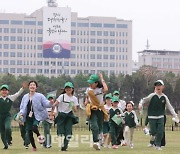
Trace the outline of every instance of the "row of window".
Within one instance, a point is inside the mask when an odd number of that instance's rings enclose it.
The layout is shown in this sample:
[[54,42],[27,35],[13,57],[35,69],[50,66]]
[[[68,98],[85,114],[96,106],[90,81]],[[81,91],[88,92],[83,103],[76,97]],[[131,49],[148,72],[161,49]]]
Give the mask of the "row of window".
[[[95,51],[102,52],[100,51],[107,52],[116,52],[114,51],[119,52],[128,52],[128,48],[120,47],[121,48],[115,47],[117,48],[113,47],[100,47],[90,46],[90,50],[89,47],[84,47],[80,46],[82,47],[76,46],[78,47],[74,46],[71,46],[71,51]],[[42,45],[24,45],[24,46],[21,44],[16,44],[18,45],[14,44],[0,44],[0,49],[21,49],[36,50],[36,49],[38,50],[42,50]]]
[[74,30],[71,30],[71,35],[84,35],[99,36],[124,36],[122,37],[126,36],[127,37],[128,36],[128,32],[122,32],[108,31],[80,31],[76,30],[78,31]]
[[179,63],[180,61],[180,59],[174,58],[175,59],[171,58],[152,58],[152,62],[159,62],[160,63],[161,62],[166,63],[164,62],[171,63],[173,62],[173,59],[175,63]]
[[[33,38],[34,37],[30,37],[14,36],[0,36],[0,41],[16,41],[20,42],[24,41],[25,43],[25,41],[30,42],[34,42],[32,41],[36,42],[36,41],[37,40],[37,42],[42,42],[43,42],[43,38],[41,37],[37,37],[38,38],[36,39],[36,37]],[[128,40],[119,40],[115,39],[117,40],[113,39],[99,39],[91,38],[90,41],[90,43],[105,44],[128,44]],[[78,39],[74,38],[71,38],[71,43],[89,43],[89,39],[82,39],[76,38]]]
[[173,68],[173,64],[164,64],[162,65],[158,63],[159,64],[155,63],[154,62],[153,66],[159,68],[170,68],[171,69],[172,68],[179,69],[180,67],[179,63],[178,65],[176,64],[175,63]]
[[109,55],[103,54],[105,55],[99,54],[95,55],[97,54],[90,54],[90,57],[89,55],[83,54],[78,55],[72,54],[71,53],[71,58],[77,58],[75,57],[82,59],[89,59],[89,56],[91,60],[92,59],[104,59],[108,60],[106,59],[116,60],[114,59],[119,60],[128,60],[128,56],[126,55]]
[[15,36],[0,36],[0,41],[12,41],[23,42],[21,41],[27,42],[25,41],[29,42],[33,42],[34,41],[35,43],[37,39],[37,41],[38,42],[43,42],[43,38],[41,37],[37,37],[37,38],[36,40],[36,37],[29,37]]
[[0,44],[0,49],[28,49],[37,50],[35,49],[40,50],[42,50],[42,45],[28,45],[16,44],[18,45],[14,44]]
[[[56,64],[59,66],[63,66],[61,67],[68,66],[69,66],[69,64],[72,66],[79,66],[90,67],[88,66],[93,67],[128,67],[128,64],[127,63],[123,63],[107,62],[92,62],[88,63],[84,62],[70,62],[72,63],[66,62],[63,64],[60,62]],[[35,61],[28,61],[16,60],[18,61],[12,60],[0,60],[0,65],[31,65],[31,66],[33,65],[42,66],[43,62],[41,61],[37,61],[37,65]],[[49,66],[53,67],[54,66],[53,63],[48,62],[50,61],[45,61],[44,64],[44,66]]]
[[35,33],[40,34],[44,33],[43,32],[43,29],[36,29],[38,30],[34,29],[30,29],[16,28],[0,28],[0,33],[22,33],[33,34],[37,34]]
[[[79,23],[73,22],[71,22],[71,26],[74,27],[76,27],[76,25],[79,27],[89,27],[104,28],[128,28],[128,25],[126,24],[120,24],[104,23],[85,23],[77,22]],[[0,20],[0,24],[5,24],[20,25],[37,25],[42,26],[43,24],[43,22],[41,21],[30,21],[14,20]]]
[[[100,54],[90,54],[91,55],[89,56],[89,54],[82,54],[78,55],[79,54],[74,54],[72,53],[70,57],[70,58],[74,58],[89,59],[89,58],[90,57],[90,59],[109,59],[113,60],[114,59],[119,60],[117,59],[122,60],[128,60],[128,56],[126,55],[113,55],[115,54],[111,55],[103,54],[104,55]],[[36,58],[34,57],[42,58],[43,56],[43,54],[41,53],[37,53],[37,56],[36,53],[32,54],[34,53],[29,53],[15,52],[11,51],[13,52],[0,52],[0,57],[29,57]]]
[[71,24],[72,27],[77,27],[75,26],[80,27],[89,27],[104,28],[128,28],[128,25],[126,24],[119,24],[105,23],[85,23],[77,22],[79,23],[73,22]]
[[78,39],[74,38],[71,38],[71,43],[90,43],[105,44],[116,44],[114,43],[119,44],[128,44],[128,40],[119,40],[115,39],[117,40],[113,39],[97,39],[93,38],[89,39],[82,39],[76,38]]
[[[119,47],[102,47],[98,46],[98,47],[93,46],[87,47],[83,46],[85,47],[79,46],[81,47],[77,46],[78,47],[74,46],[71,46],[71,50],[74,51],[98,51],[109,52],[107,51],[114,52],[128,52],[128,48],[121,47],[117,48]],[[26,49],[37,50],[35,49],[40,50],[42,50],[42,45],[28,45],[16,44],[18,45],[14,44],[0,44],[0,49]]]
[[[32,73],[43,74],[64,74],[68,75],[73,74],[75,74],[73,75],[81,73],[88,74],[94,74],[102,72],[102,70],[80,70],[70,69],[72,70],[67,69],[61,70],[63,69],[56,69],[58,70],[53,69],[49,70],[50,69],[36,69],[38,70],[34,69],[24,68],[25,69],[19,68],[9,68],[11,69],[7,68],[0,68],[0,73],[23,73],[28,74]],[[103,71],[107,76],[109,71],[110,74],[116,73],[117,74],[127,74],[127,71],[119,71],[109,70],[111,71],[107,70],[103,70]]]
[[[86,35],[90,36],[88,35],[95,36],[118,36],[122,37],[120,36],[124,37],[126,36],[126,37],[128,36],[128,32],[122,32],[106,31],[81,31],[71,30],[71,35]],[[10,34],[17,33],[21,33],[34,34],[38,33],[36,34],[43,34],[43,29],[31,29],[15,28],[0,28],[0,33],[12,33]]]
[[79,46],[81,47],[77,46],[78,47],[74,46],[71,46],[71,51],[95,51],[102,52],[100,51],[106,52],[110,52],[108,51],[113,52],[128,52],[128,48],[121,47],[117,48],[119,47],[105,47],[107,46],[103,47],[97,46],[99,47],[92,46],[88,47],[84,46],[85,47]]
[[18,25],[37,25],[42,26],[43,24],[43,22],[41,21],[29,21],[15,20],[0,20],[0,24],[5,24]]
[[[0,52],[0,57],[31,57],[35,58],[36,57],[36,53],[32,54],[34,53],[24,53],[24,54],[21,52]],[[40,58],[42,58],[42,53],[37,53],[37,57]]]

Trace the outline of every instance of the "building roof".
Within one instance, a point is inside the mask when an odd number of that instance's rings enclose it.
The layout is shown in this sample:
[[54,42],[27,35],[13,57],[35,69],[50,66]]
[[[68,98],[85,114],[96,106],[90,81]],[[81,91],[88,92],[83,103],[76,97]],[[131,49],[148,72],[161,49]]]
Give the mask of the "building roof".
[[146,55],[152,54],[151,55],[153,54],[154,55],[180,55],[180,51],[176,51],[164,50],[144,50],[137,53],[141,54]]

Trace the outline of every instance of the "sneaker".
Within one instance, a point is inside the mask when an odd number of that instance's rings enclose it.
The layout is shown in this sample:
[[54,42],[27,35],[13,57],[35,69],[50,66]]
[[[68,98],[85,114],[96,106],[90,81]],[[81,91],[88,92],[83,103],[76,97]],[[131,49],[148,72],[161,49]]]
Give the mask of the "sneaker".
[[24,145],[25,149],[28,149],[30,147],[28,145]]
[[131,147],[129,148],[133,148],[133,144],[128,145]]
[[34,148],[33,146],[32,151],[37,151],[37,148]]
[[162,150],[162,148],[158,146],[156,146],[155,149],[158,150]]
[[154,144],[148,144],[148,147],[154,147]]
[[122,142],[121,146],[127,146],[127,143],[123,142]]
[[51,148],[53,146],[49,145],[46,145],[46,148]]
[[8,145],[11,146],[12,146],[12,141],[8,142]]
[[45,140],[44,136],[40,135],[40,137],[39,135],[37,139],[40,144],[42,144],[46,141]]
[[118,145],[113,145],[112,148],[114,149],[118,149]]
[[67,151],[67,148],[61,147],[61,151]]
[[100,146],[99,142],[95,142],[93,145],[93,148],[97,150],[100,150]]
[[106,146],[109,150],[111,147],[110,143],[109,145]]
[[8,149],[8,145],[6,145],[6,147],[5,145],[3,149],[7,150]]
[[87,124],[85,125],[89,125],[89,121],[87,119],[85,123]]

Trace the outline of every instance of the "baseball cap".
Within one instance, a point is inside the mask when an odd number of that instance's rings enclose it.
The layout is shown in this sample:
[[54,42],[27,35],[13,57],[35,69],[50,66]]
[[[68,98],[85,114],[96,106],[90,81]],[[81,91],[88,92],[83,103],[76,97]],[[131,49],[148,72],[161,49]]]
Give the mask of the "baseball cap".
[[0,90],[5,89],[9,90],[9,89],[8,85],[4,84],[5,85],[1,85]]
[[54,99],[54,96],[52,94],[48,94],[47,97],[47,99],[51,98]]
[[68,87],[73,88],[74,88],[73,84],[71,82],[67,82],[64,84],[64,88]]
[[155,80],[154,86],[160,85],[164,85],[164,82],[161,80],[157,80],[156,82]]
[[113,95],[118,94],[119,95],[120,94],[119,91],[115,90],[113,93]]
[[133,101],[129,101],[129,103],[131,103],[134,107],[134,102]]
[[105,95],[105,99],[109,98],[112,99],[112,94],[110,93]]
[[89,84],[92,84],[99,81],[99,77],[97,75],[93,74],[94,75],[91,75],[87,81]]
[[119,102],[119,98],[117,96],[113,96],[112,98],[112,102]]

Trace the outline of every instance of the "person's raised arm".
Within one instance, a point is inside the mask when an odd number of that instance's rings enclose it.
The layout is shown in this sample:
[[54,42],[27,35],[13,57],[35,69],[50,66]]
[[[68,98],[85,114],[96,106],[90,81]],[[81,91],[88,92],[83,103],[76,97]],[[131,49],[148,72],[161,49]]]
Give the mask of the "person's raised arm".
[[108,88],[106,83],[103,77],[102,73],[99,73],[100,80],[102,84],[103,88],[102,90],[105,94],[108,90]]
[[23,93],[24,89],[26,89],[28,85],[28,83],[27,82],[23,82],[22,87],[21,89],[20,87],[20,90],[14,94],[12,95],[7,96],[13,101],[14,101]]

